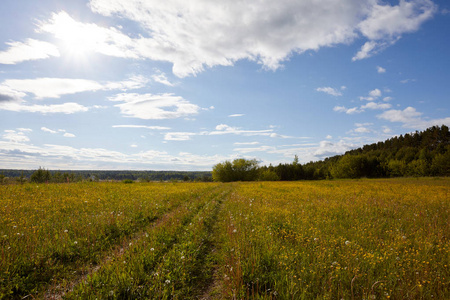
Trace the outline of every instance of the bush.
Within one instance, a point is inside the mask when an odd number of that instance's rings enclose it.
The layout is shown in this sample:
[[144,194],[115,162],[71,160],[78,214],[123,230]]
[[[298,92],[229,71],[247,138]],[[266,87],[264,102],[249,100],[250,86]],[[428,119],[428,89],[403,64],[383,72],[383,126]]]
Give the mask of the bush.
[[44,168],[39,167],[39,169],[34,172],[33,173],[30,178],[30,181],[33,182],[38,183],[42,183],[49,182],[51,178],[51,175],[49,170],[45,170]]
[[228,182],[235,181],[255,181],[258,177],[258,162],[254,159],[255,160],[239,159],[235,159],[233,162],[227,161],[217,164],[213,168],[212,175],[214,181]]

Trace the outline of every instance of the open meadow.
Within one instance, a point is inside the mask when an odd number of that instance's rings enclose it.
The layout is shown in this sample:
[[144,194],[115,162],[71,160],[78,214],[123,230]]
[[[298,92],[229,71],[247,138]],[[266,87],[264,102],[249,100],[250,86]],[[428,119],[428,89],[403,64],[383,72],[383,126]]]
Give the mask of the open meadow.
[[279,182],[197,183],[89,183],[0,185],[0,299],[328,299],[450,299],[450,178],[412,178],[408,179],[379,179]]

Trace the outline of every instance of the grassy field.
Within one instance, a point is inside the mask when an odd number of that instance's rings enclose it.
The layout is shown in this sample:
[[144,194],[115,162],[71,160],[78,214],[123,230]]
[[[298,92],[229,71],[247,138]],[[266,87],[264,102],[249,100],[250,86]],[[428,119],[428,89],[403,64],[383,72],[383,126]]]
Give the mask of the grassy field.
[[256,299],[450,299],[450,178],[413,179],[230,183],[95,183],[0,185],[0,299]]

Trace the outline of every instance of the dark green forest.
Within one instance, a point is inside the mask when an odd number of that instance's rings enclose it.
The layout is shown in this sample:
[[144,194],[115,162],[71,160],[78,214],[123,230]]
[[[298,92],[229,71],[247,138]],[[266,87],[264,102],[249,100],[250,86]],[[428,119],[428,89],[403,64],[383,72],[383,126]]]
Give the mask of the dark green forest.
[[383,142],[374,143],[349,151],[342,155],[333,156],[320,161],[300,164],[297,155],[292,163],[266,166],[259,167],[255,160],[248,160],[238,159],[232,162],[227,161],[213,166],[213,179],[217,181],[243,181],[260,180],[264,181],[277,180],[287,181],[292,180],[314,180],[338,178],[375,178],[398,177],[450,176],[450,132],[446,125],[432,127],[420,132],[409,133],[391,138]]

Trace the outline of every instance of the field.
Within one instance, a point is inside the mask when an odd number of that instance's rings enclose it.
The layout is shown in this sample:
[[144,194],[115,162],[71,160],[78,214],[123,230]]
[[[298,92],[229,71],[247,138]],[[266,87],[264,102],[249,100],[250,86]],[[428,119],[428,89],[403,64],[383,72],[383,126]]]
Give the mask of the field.
[[409,179],[228,183],[89,183],[0,185],[0,299],[301,299],[450,299],[450,178]]

